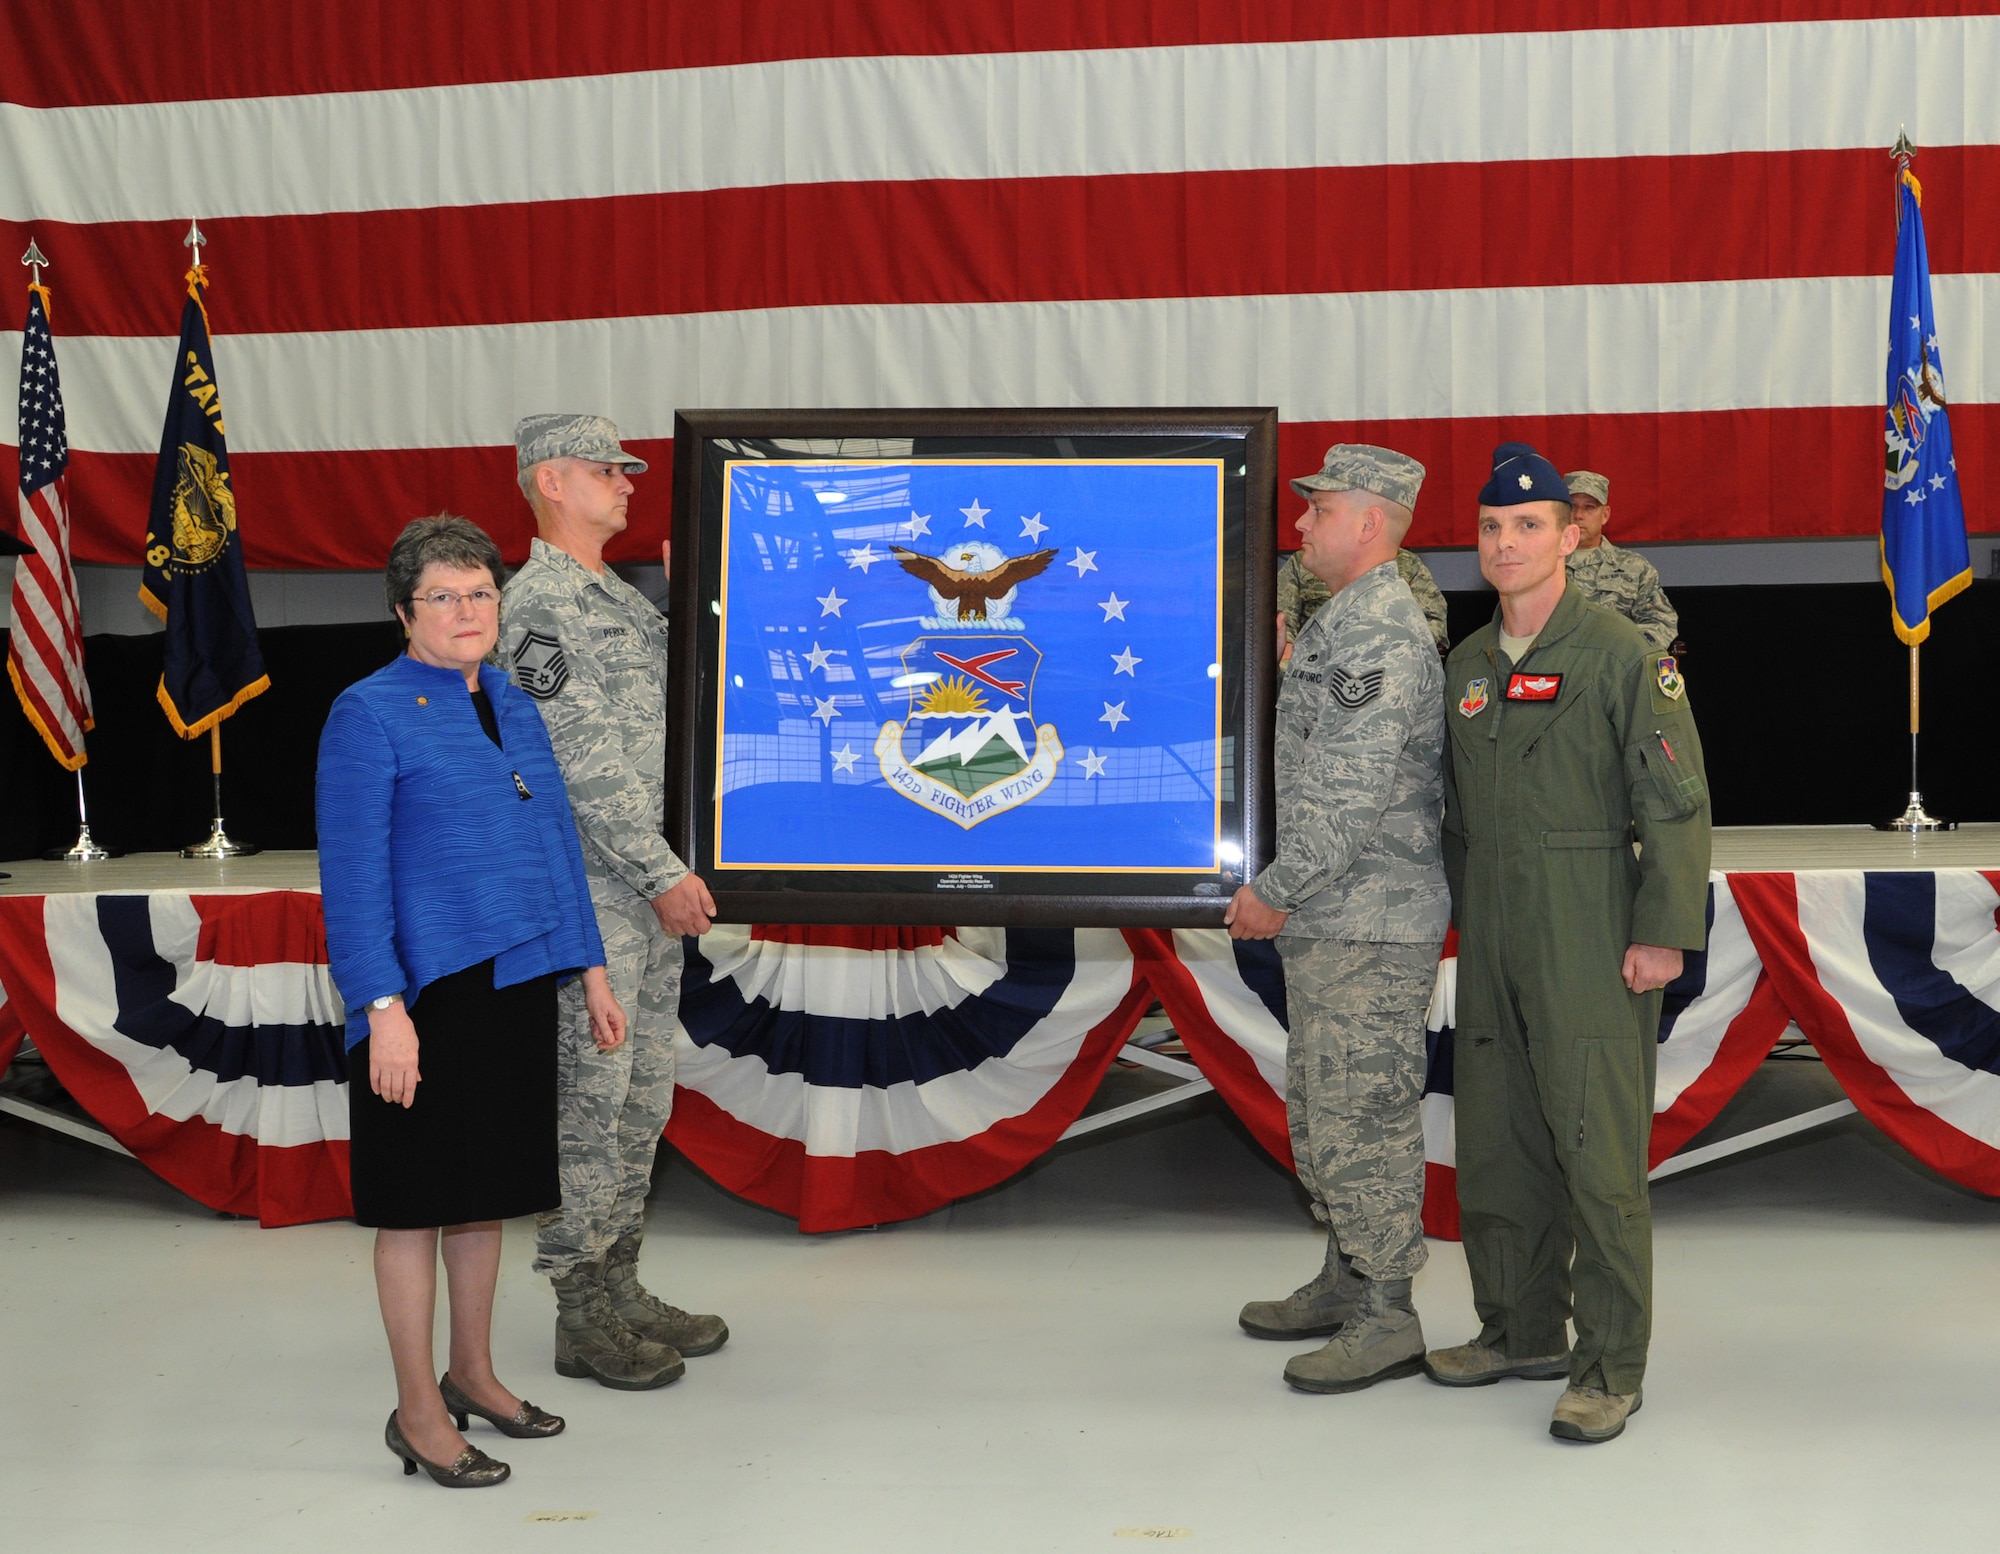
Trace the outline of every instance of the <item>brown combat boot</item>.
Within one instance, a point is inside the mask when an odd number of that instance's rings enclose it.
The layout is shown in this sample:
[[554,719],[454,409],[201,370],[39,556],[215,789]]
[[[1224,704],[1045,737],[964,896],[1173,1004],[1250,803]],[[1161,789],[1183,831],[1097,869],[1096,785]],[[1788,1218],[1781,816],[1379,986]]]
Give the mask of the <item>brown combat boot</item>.
[[619,1319],[608,1301],[603,1280],[603,1262],[578,1263],[569,1273],[551,1278],[558,1302],[554,1366],[559,1375],[572,1378],[589,1378],[616,1390],[650,1390],[672,1382],[684,1374],[684,1362],[674,1350],[643,1339]]
[[1248,1302],[1239,1315],[1239,1326],[1249,1335],[1261,1339],[1291,1341],[1332,1335],[1358,1313],[1365,1283],[1353,1270],[1350,1262],[1338,1252],[1337,1245],[1330,1236],[1324,1267],[1318,1275],[1283,1300]]
[[1424,1368],[1431,1380],[1445,1386],[1461,1388],[1490,1385],[1509,1378],[1536,1380],[1567,1379],[1571,1357],[1567,1351],[1522,1359],[1509,1358],[1504,1352],[1475,1341],[1466,1344],[1429,1352],[1425,1357]]
[[1583,1443],[1599,1443],[1613,1439],[1622,1433],[1627,1419],[1643,1405],[1642,1390],[1631,1394],[1614,1393],[1597,1387],[1571,1385],[1556,1404],[1550,1426],[1550,1434],[1559,1439]]
[[1362,1296],[1357,1314],[1322,1348],[1286,1362],[1284,1380],[1296,1389],[1319,1393],[1343,1393],[1361,1390],[1386,1380],[1415,1375],[1422,1369],[1425,1347],[1420,1321],[1412,1304],[1410,1279],[1362,1282]]
[[618,1238],[606,1256],[604,1271],[605,1288],[614,1313],[640,1337],[665,1346],[688,1358],[711,1354],[725,1344],[730,1332],[720,1316],[690,1313],[661,1301],[645,1290],[638,1280],[637,1267],[641,1238],[637,1233]]

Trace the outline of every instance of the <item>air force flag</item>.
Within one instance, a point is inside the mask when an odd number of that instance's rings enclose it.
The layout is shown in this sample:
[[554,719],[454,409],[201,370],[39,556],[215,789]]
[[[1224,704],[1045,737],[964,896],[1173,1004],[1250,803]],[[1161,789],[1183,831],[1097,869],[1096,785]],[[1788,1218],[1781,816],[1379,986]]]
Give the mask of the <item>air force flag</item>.
[[1220,724],[1222,466],[1218,459],[838,462],[766,459],[731,462],[726,472],[720,729],[724,775],[715,801],[718,867],[1212,871],[1220,865],[1220,808],[1229,787]]
[[1960,483],[1953,453],[1917,180],[1904,168],[1898,175],[1899,233],[1890,309],[1885,426],[1885,488],[1881,525],[1881,566],[1892,597],[1892,620],[1897,635],[1907,644],[1921,643],[1930,631],[1930,611],[1969,585],[1971,572]]

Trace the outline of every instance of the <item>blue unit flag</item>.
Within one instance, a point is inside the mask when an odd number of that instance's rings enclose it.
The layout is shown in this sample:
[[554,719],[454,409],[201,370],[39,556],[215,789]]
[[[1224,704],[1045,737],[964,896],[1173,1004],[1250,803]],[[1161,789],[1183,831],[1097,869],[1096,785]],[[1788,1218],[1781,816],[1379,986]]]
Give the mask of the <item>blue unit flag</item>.
[[164,667],[157,698],[179,735],[191,739],[214,727],[269,686],[256,633],[230,475],[223,414],[202,290],[207,284],[204,266],[187,272],[187,294],[148,520],[140,600],[165,622]]
[[800,462],[732,460],[725,471],[716,859],[718,868],[773,868],[1212,872],[1223,864],[1222,806],[1231,783],[1222,736],[1221,460]]
[[1898,173],[1899,232],[1890,310],[1885,425],[1885,488],[1881,524],[1881,566],[1891,594],[1893,628],[1904,643],[1919,644],[1930,632],[1930,612],[1971,583],[1971,570],[1960,481],[1953,452],[1917,180],[1904,169]]

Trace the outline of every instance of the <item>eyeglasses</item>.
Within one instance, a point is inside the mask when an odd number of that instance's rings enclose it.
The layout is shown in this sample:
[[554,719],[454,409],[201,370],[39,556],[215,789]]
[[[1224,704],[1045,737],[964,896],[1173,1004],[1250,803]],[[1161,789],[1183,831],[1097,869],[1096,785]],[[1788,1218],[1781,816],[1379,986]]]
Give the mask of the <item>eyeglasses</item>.
[[441,612],[454,610],[462,600],[470,602],[478,610],[497,606],[500,596],[496,590],[482,587],[465,593],[442,590],[415,596],[414,602],[423,603]]

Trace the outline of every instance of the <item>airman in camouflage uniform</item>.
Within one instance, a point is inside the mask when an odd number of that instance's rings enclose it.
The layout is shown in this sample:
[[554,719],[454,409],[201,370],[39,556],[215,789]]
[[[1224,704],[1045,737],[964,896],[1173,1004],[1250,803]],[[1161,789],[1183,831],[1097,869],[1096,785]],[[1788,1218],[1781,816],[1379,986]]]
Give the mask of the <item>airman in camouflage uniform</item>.
[[1616,546],[1602,535],[1609,520],[1608,477],[1588,470],[1572,472],[1563,478],[1571,495],[1572,516],[1582,534],[1576,550],[1566,559],[1568,582],[1581,596],[1621,614],[1637,626],[1647,645],[1656,651],[1669,650],[1678,634],[1678,616],[1662,589],[1657,569],[1640,554]]
[[624,1045],[601,1053],[591,1040],[579,985],[562,989],[559,1079],[561,1209],[539,1217],[535,1269],[551,1276],[558,1294],[557,1370],[633,1390],[665,1384],[682,1373],[681,1356],[709,1353],[728,1337],[721,1318],[688,1314],[653,1298],[638,1284],[636,1267],[655,1152],[672,1105],[673,1045],[682,963],[681,933],[705,931],[714,903],[662,836],[668,649],[666,621],[649,601],[602,562],[604,542],[624,528],[630,475],[646,468],[619,446],[616,426],[601,417],[548,415],[525,418],[516,429],[518,473],[541,530],[527,563],[504,588],[499,656],[521,688],[537,701],[566,780],[614,993],[629,1015]]
[[[1305,568],[1298,552],[1293,552],[1279,568],[1277,580],[1277,608],[1286,618],[1287,643],[1294,643],[1302,628],[1331,597],[1328,586]],[[1418,603],[1441,655],[1449,650],[1447,605],[1430,571],[1421,558],[1407,549],[1398,549],[1395,560],[1398,573]],[[1281,668],[1289,669],[1289,656],[1281,658]]]
[[1275,737],[1279,845],[1274,863],[1233,899],[1226,919],[1236,937],[1277,937],[1288,989],[1287,1110],[1296,1170],[1329,1234],[1323,1271],[1287,1299],[1247,1304],[1238,1321],[1253,1336],[1280,1340],[1333,1335],[1323,1348],[1291,1359],[1284,1378],[1302,1391],[1346,1392],[1419,1370],[1425,1343],[1409,1291],[1426,1255],[1421,1228],[1423,1145],[1419,1108],[1425,1065],[1425,1019],[1450,910],[1439,841],[1444,731],[1442,666],[1417,602],[1400,578],[1394,560],[1424,473],[1420,463],[1385,449],[1343,444],[1329,450],[1321,473],[1292,482],[1311,505],[1300,521],[1305,563],[1330,585],[1331,600],[1300,629],[1278,701]]

